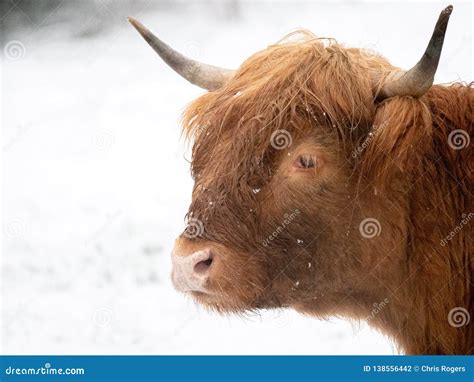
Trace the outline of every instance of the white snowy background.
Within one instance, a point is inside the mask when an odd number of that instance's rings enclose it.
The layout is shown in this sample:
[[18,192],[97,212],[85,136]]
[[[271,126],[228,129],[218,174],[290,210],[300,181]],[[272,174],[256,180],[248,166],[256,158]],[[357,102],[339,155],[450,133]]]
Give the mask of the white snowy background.
[[[189,149],[180,137],[179,118],[184,106],[202,92],[167,68],[126,21],[126,15],[135,16],[167,42],[190,57],[219,66],[236,67],[250,55],[302,26],[321,36],[333,37],[347,45],[375,49],[401,67],[410,67],[421,57],[439,13],[448,2],[401,3],[365,2],[239,2],[199,1],[166,3],[147,1],[57,1],[58,5],[36,14],[22,9],[22,1],[2,1],[1,113],[3,160],[3,232],[1,285],[2,291],[2,352],[11,354],[391,354],[397,352],[388,339],[364,325],[336,319],[320,321],[287,310],[265,311],[245,318],[212,314],[173,290],[170,280],[170,253],[175,237],[181,232],[193,185],[189,173]],[[455,2],[436,81],[472,80],[472,6],[466,2]]]

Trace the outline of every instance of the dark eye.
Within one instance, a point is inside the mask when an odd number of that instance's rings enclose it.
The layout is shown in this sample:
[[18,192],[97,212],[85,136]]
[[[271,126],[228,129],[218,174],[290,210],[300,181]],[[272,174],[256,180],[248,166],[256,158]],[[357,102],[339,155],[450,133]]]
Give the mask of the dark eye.
[[298,168],[305,169],[314,168],[316,163],[314,157],[310,155],[301,155],[296,159],[295,164],[295,166]]

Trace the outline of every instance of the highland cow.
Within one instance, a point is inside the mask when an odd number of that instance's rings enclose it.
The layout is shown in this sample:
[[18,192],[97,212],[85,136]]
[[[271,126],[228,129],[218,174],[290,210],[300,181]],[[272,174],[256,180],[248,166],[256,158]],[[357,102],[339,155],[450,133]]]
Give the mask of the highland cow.
[[392,337],[401,351],[407,354],[474,354],[474,324],[470,321],[473,315],[474,159],[472,148],[474,93],[472,84],[433,85],[452,6],[442,11],[424,55],[412,69],[405,71],[395,67],[382,57],[366,50],[346,47],[331,39],[318,38],[307,31],[300,31],[253,55],[234,71],[203,64],[184,57],[163,42],[137,21],[130,18],[132,24],[168,65],[192,83],[209,91],[190,104],[183,114],[184,134],[193,141],[191,168],[194,184],[187,228],[176,241],[172,257],[172,278],[175,288],[190,295],[201,304],[220,312],[240,312],[273,308],[292,308],[302,313],[320,317],[338,316],[365,320],[373,327]]

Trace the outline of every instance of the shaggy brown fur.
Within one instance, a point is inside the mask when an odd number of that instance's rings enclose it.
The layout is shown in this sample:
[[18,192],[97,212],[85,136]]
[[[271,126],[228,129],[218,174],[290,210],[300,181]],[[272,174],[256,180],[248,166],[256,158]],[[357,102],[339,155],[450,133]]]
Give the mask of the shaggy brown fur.
[[[454,129],[461,129],[473,137],[474,91],[470,85],[435,86],[421,98],[397,97],[379,102],[377,96],[381,83],[374,83],[374,77],[382,80],[394,68],[385,59],[363,50],[346,48],[332,40],[318,39],[308,32],[302,31],[248,58],[225,87],[201,96],[186,109],[183,120],[185,134],[194,140],[192,166],[195,183],[189,215],[202,221],[205,228],[201,238],[194,240],[180,238],[181,245],[191,250],[209,246],[215,255],[208,286],[209,294],[192,292],[198,301],[222,312],[241,312],[260,308],[291,307],[301,312],[321,317],[334,315],[368,320],[370,324],[393,337],[402,351],[415,354],[474,354],[474,323],[453,327],[451,309],[465,308],[474,321],[472,294],[474,219],[468,218],[473,214],[474,158],[471,145],[459,150],[449,147],[448,136]],[[279,151],[272,146],[272,134],[284,128],[291,139],[291,144]],[[361,234],[361,223],[368,218],[379,222],[378,234],[371,238]],[[302,169],[295,165],[303,156],[314,158],[316,168]],[[464,219],[469,221],[450,239],[443,241]]]

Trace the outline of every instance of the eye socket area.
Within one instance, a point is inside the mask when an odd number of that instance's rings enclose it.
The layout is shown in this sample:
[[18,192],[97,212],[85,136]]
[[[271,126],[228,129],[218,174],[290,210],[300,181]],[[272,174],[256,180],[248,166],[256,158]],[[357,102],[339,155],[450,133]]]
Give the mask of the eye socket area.
[[314,155],[308,154],[301,154],[294,160],[293,165],[296,169],[307,170],[315,168],[317,165],[316,157]]

